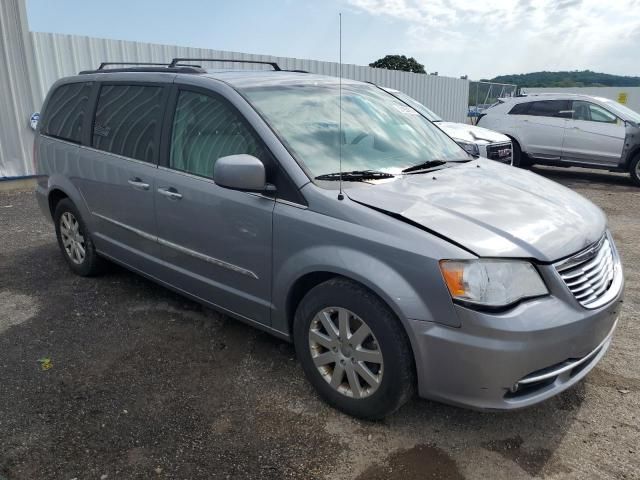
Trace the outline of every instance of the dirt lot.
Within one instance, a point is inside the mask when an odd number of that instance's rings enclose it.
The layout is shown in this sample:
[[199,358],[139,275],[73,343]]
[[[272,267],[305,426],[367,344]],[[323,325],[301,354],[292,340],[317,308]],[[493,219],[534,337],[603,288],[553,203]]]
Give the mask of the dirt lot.
[[306,382],[290,345],[182,298],[131,273],[115,267],[106,275],[91,280],[71,275],[56,246],[52,226],[39,214],[32,193],[0,193],[0,479],[259,478],[349,479],[498,478],[640,478],[640,191],[624,176],[580,171],[537,169],[588,197],[605,210],[626,268],[626,303],[611,350],[584,382],[546,403],[523,411],[508,413],[478,413],[417,399],[380,424],[356,421],[323,405]]

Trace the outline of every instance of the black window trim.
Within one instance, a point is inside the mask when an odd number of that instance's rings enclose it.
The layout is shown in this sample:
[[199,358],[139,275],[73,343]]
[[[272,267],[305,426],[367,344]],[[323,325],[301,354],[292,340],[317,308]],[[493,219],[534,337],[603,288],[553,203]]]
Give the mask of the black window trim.
[[[531,104],[534,103],[531,101],[525,101],[521,102],[515,103],[507,113],[509,115],[527,115]],[[517,109],[520,108],[525,109],[525,113],[518,113],[512,112]]]
[[[162,148],[163,132],[168,103],[169,91],[172,87],[172,83],[162,82],[156,82],[133,80],[108,80],[106,81],[96,81],[95,91],[92,97],[93,102],[92,107],[92,114],[90,117],[90,122],[87,128],[87,133],[84,145],[96,151],[114,155],[125,158],[141,162],[148,165],[153,165],[157,167],[160,163]],[[156,131],[154,141],[157,147],[154,157],[154,161],[150,162],[116,153],[103,150],[93,146],[93,133],[95,125],[95,118],[97,111],[99,97],[103,86],[141,86],[162,87],[161,100],[161,110],[160,114],[159,127]]]
[[[177,107],[180,91],[188,91],[219,99],[228,105],[238,116],[243,124],[259,143],[259,145],[270,157],[274,174],[282,176],[285,182],[289,183],[289,190],[294,194],[295,198],[279,197],[284,192],[276,191],[274,196],[262,194],[263,196],[280,201],[307,207],[308,205],[304,197],[274,154],[260,135],[238,108],[227,98],[222,93],[203,87],[190,84],[173,83],[168,94],[162,130],[161,151],[158,166],[163,167],[169,171],[187,174],[199,178],[213,181],[212,178],[198,175],[171,168],[169,164],[173,127],[173,121]],[[244,192],[248,194],[256,194],[253,192]]]
[[612,115],[616,118],[616,122],[602,122],[591,120],[574,119],[572,114],[571,120],[575,121],[579,121],[592,122],[602,124],[617,124],[618,121],[624,121],[622,118],[603,106],[589,100],[579,99],[571,99],[571,109],[575,114],[575,109],[573,106],[573,102],[583,102],[589,105],[594,105],[604,110],[608,113]]

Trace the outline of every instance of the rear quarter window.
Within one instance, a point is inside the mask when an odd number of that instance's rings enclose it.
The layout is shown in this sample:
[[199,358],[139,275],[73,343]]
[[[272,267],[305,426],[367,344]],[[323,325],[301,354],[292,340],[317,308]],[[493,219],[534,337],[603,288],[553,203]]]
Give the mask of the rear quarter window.
[[154,163],[158,154],[161,123],[163,107],[163,87],[159,86],[137,85],[119,85],[103,85],[100,90],[92,134],[92,144],[94,148],[135,159]]
[[531,102],[522,102],[524,103],[519,103],[513,106],[509,112],[510,115],[526,115],[529,109]]
[[92,86],[90,83],[73,83],[59,86],[52,94],[48,102],[44,113],[42,133],[57,138],[77,143],[81,142],[83,123],[88,111],[89,105],[89,98]]

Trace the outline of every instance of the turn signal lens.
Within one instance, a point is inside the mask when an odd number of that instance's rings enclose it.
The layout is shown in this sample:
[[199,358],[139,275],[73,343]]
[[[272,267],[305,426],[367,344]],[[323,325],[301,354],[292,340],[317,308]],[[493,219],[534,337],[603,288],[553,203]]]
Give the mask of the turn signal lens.
[[448,288],[452,296],[460,296],[464,295],[465,291],[463,280],[464,273],[464,269],[460,266],[456,268],[455,262],[448,262],[445,269],[441,267],[444,278]]

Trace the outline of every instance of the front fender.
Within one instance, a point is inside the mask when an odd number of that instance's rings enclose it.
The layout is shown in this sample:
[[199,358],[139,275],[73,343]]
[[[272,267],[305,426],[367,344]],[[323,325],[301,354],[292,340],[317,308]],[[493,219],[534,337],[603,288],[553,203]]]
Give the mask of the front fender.
[[619,167],[625,170],[629,169],[631,162],[640,152],[640,127],[629,124],[628,123],[625,129],[625,139]]
[[[380,259],[358,250],[332,245],[311,246],[286,257],[286,259],[274,273],[273,293],[274,315],[272,324],[274,328],[287,332],[289,328],[286,310],[288,295],[292,288],[299,279],[310,273],[325,272],[343,276],[360,283],[374,292],[393,310],[408,331],[409,327],[409,319],[428,321],[436,321],[453,326],[460,326],[456,314],[444,318],[438,317],[416,289],[395,269],[391,265]],[[450,302],[449,298],[443,297],[444,302]]]

